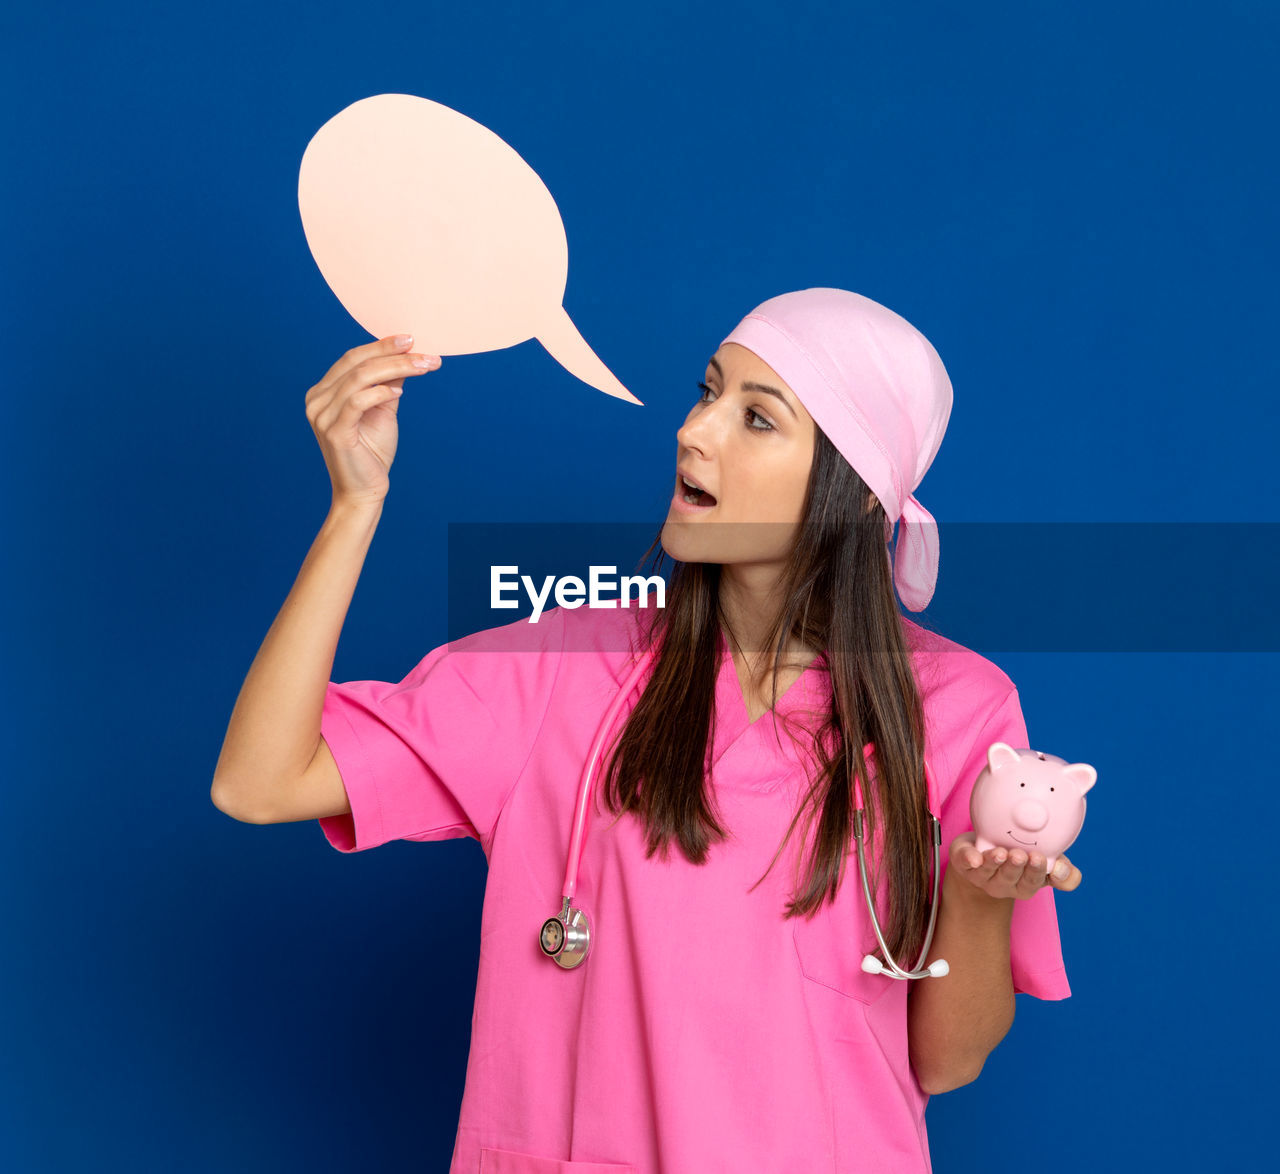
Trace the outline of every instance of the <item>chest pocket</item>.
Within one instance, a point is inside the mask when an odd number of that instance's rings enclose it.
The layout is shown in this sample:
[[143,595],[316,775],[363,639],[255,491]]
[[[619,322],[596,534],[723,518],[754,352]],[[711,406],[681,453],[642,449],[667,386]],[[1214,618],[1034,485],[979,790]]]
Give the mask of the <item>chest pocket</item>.
[[869,1006],[884,997],[898,980],[865,972],[860,968],[864,955],[877,953],[878,947],[868,914],[855,858],[850,858],[835,902],[825,904],[811,919],[793,918],[793,936],[799,966],[804,978]]

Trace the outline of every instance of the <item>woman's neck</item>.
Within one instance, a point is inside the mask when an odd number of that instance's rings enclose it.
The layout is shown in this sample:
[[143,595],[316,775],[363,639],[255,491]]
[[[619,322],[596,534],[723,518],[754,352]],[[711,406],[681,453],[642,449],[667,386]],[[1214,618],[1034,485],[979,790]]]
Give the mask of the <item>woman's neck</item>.
[[[722,568],[719,593],[720,608],[729,645],[738,662],[747,666],[752,676],[765,676],[772,666],[774,647],[768,635],[782,604],[777,572],[767,573],[763,567],[748,569],[735,565]],[[819,652],[792,637],[785,648],[783,664],[803,669]]]

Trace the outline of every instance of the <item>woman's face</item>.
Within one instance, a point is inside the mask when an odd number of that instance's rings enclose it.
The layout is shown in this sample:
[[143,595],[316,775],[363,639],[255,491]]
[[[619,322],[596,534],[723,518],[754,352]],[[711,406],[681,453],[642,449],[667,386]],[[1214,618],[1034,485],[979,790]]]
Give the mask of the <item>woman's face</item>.
[[[815,449],[816,425],[792,391],[767,364],[743,346],[728,342],[707,363],[704,391],[677,433],[677,468],[673,476],[674,490],[662,536],[663,549],[677,561],[729,564],[781,561],[788,553],[799,525]],[[693,493],[681,477],[682,473],[707,491],[688,504],[685,497]],[[711,505],[697,504],[709,495],[715,500]]]

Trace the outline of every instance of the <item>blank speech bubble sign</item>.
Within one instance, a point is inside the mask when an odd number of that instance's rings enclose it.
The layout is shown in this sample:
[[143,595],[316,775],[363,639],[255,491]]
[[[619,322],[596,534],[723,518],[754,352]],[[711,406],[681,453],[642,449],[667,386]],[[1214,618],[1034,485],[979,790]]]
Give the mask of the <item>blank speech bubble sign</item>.
[[556,204],[542,180],[511,146],[483,125],[440,103],[407,94],[380,94],[354,102],[325,123],[309,142],[300,166],[298,200],[306,239],[322,275],[350,315],[377,339],[404,332],[414,335],[416,352],[446,356],[503,349],[535,337],[570,374],[605,393],[641,405],[600,360],[562,307],[568,268],[567,236]]

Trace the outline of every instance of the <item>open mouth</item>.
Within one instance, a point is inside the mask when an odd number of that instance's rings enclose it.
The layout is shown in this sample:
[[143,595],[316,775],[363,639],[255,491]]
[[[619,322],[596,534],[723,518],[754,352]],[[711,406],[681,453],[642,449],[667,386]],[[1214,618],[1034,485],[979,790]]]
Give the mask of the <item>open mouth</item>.
[[676,490],[680,494],[683,501],[691,505],[706,507],[717,505],[717,499],[707,491],[688,482],[682,475],[678,474]]

